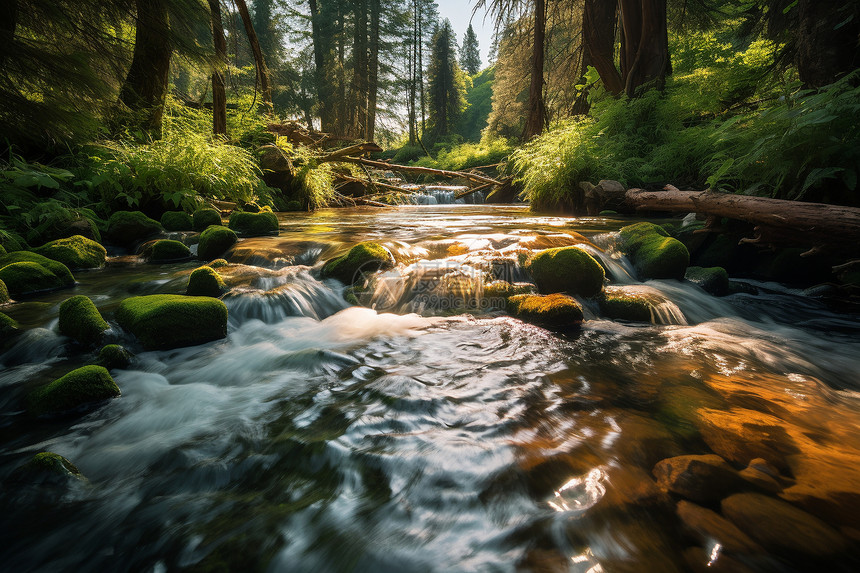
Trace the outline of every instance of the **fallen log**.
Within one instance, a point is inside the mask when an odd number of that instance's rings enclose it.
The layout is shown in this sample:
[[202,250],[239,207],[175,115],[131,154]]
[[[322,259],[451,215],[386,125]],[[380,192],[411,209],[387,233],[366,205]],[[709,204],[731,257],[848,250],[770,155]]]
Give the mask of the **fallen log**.
[[695,212],[745,221],[760,226],[758,230],[763,238],[760,242],[767,242],[768,228],[777,229],[785,241],[788,235],[797,234],[796,244],[806,244],[816,246],[825,246],[836,251],[860,251],[860,209],[845,206],[784,200],[707,191],[682,191],[678,190],[648,191],[630,188],[625,195],[627,205],[638,210],[654,211]]
[[443,170],[417,166],[407,166],[355,157],[339,157],[337,161],[348,163],[354,163],[378,169],[416,173],[432,175],[447,178],[464,178],[468,180],[482,184],[501,185],[502,182],[486,176],[473,173]]

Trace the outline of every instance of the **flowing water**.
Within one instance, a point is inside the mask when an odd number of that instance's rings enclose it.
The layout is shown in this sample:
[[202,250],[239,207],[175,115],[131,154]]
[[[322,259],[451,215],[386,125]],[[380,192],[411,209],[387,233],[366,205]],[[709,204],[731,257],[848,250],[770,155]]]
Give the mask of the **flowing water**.
[[[131,295],[184,291],[188,274],[198,264],[145,265],[118,258],[102,270],[78,273],[75,290],[51,293],[2,309],[29,329],[0,355],[0,569],[11,571],[591,571],[855,571],[860,537],[860,321],[777,284],[752,284],[747,293],[715,298],[689,283],[659,280],[639,285],[614,247],[615,233],[629,219],[537,217],[522,207],[442,205],[380,209],[360,208],[282,215],[280,236],[242,240],[227,256],[229,335],[220,341],[176,351],[144,352],[113,323],[107,340],[122,343],[138,354],[130,369],[112,371],[123,396],[75,418],[31,419],[22,407],[25,392],[95,358],[56,332],[57,306],[73,292],[90,296],[110,322],[117,303]],[[651,325],[603,319],[593,303],[583,300],[587,320],[579,331],[557,334],[513,319],[481,292],[489,276],[527,282],[521,263],[528,252],[580,242],[583,234],[615,284],[661,299]],[[394,253],[399,265],[358,293],[366,308],[347,305],[339,282],[318,280],[321,263],[364,240],[380,241]],[[741,471],[755,458],[760,487],[702,478],[683,496],[657,486],[651,472],[656,463],[673,456],[714,453]],[[60,486],[16,482],[14,469],[42,450],[68,457],[89,480]],[[777,506],[726,508],[721,498],[750,489]],[[691,517],[682,498],[694,499],[698,513]]]

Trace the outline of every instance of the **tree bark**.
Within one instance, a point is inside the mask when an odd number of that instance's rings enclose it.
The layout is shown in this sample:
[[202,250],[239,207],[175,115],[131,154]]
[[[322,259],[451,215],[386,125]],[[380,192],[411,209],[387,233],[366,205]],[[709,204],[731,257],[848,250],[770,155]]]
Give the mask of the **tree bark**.
[[665,86],[665,77],[671,72],[668,48],[667,15],[666,0],[620,0],[622,25],[621,74],[624,79],[624,90],[629,97],[634,97],[640,87],[654,81],[658,90]]
[[706,191],[645,191],[637,188],[626,191],[626,204],[639,210],[697,212],[746,221],[764,227],[785,231],[797,237],[796,244],[825,245],[839,251],[860,251],[860,209],[844,206],[783,200]]
[[8,0],[0,6],[0,70],[4,69],[6,60],[12,49],[17,25],[18,13],[18,4],[17,0]]
[[329,72],[327,52],[331,48],[328,44],[331,39],[326,32],[326,23],[319,9],[318,0],[309,0],[309,4],[311,15],[312,38],[315,68],[315,80],[320,121],[322,131],[332,131],[334,127],[334,109],[331,98],[333,92],[331,83],[328,76]]
[[366,132],[365,136],[368,141],[374,141],[375,137],[376,118],[378,93],[379,59],[380,19],[380,0],[370,0],[370,34],[369,57],[368,104],[366,127]]
[[216,57],[212,75],[213,95],[213,134],[226,136],[227,132],[226,117],[226,97],[224,68],[227,61],[226,44],[219,0],[209,0],[213,38]]
[[860,11],[855,4],[845,2],[841,0],[799,0],[797,7],[798,13],[797,48],[796,60],[800,78],[806,87],[818,88],[830,84],[843,75],[860,66],[860,47],[858,47],[858,35],[860,35]]
[[546,109],[543,99],[544,71],[544,59],[546,24],[546,0],[534,0],[534,29],[531,66],[531,77],[527,109],[527,117],[522,136],[522,141],[527,141],[541,134],[544,126]]
[[368,94],[368,23],[367,0],[353,0],[354,14],[353,68],[352,95],[352,104],[349,109],[350,117],[348,123],[348,133],[357,138],[366,138],[366,123],[368,106],[367,102]]
[[168,80],[172,47],[165,38],[169,30],[167,3],[163,0],[136,0],[135,4],[137,12],[135,36],[135,45],[132,62],[119,96],[120,101],[137,115],[135,123],[153,139],[160,139],[162,135],[162,123],[165,100],[168,89]]
[[256,31],[255,30],[245,0],[234,0],[242,19],[245,30],[254,56],[256,66],[257,76],[260,84],[263,103],[267,106],[269,113],[273,113],[272,92],[270,74],[265,62]]
[[605,0],[585,0],[582,31],[584,43],[588,57],[600,76],[607,91],[613,94],[620,94],[624,88],[624,83],[614,61],[615,30],[617,9],[616,2]]

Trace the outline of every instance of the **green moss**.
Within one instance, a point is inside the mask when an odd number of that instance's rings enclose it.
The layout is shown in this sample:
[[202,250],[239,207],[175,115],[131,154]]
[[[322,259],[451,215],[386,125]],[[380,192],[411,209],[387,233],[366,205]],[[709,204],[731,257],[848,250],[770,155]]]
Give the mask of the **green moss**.
[[527,261],[526,266],[532,275],[540,292],[545,294],[563,292],[588,297],[593,296],[602,290],[605,277],[605,272],[602,266],[587,252],[577,247],[561,247],[542,251],[534,255]]
[[173,240],[160,240],[153,244],[150,262],[169,262],[183,260],[190,258],[191,254],[189,248],[181,242]]
[[198,248],[198,258],[205,260],[215,259],[223,254],[234,244],[238,241],[238,236],[229,228],[218,225],[213,225],[208,227],[201,233]]
[[126,368],[130,365],[133,355],[122,346],[114,344],[110,344],[103,347],[100,351],[98,357],[99,364],[110,370],[115,369],[122,369]]
[[193,213],[193,224],[194,230],[201,232],[207,229],[209,226],[214,225],[218,226],[222,225],[222,219],[219,211],[209,208],[202,209],[199,209]]
[[16,479],[37,483],[41,483],[60,480],[71,480],[87,481],[77,467],[64,457],[51,452],[42,452],[35,455],[26,463],[16,470]]
[[277,217],[270,209],[267,208],[256,213],[244,212],[235,212],[230,216],[229,223],[229,228],[244,236],[262,236],[277,233],[279,229],[279,225]]
[[[59,277],[44,266],[36,262],[25,261],[11,263],[0,268],[0,279],[5,283],[11,296],[25,295],[43,291],[54,290],[70,286],[75,283],[73,277],[69,280],[65,277]],[[71,273],[64,267],[69,278]]]
[[689,250],[678,240],[670,237],[665,229],[652,223],[642,222],[622,228],[620,232],[622,247],[635,267],[638,277],[642,280],[666,278],[682,279],[690,260]]
[[103,332],[109,328],[108,323],[103,319],[98,310],[90,299],[82,294],[65,300],[59,307],[59,330],[61,334],[68,336],[85,345],[94,344],[101,338]]
[[114,242],[121,245],[130,245],[152,235],[159,233],[163,230],[160,223],[148,217],[140,211],[117,211],[111,215],[108,221],[106,231],[108,238]]
[[483,298],[495,306],[500,307],[504,307],[508,298],[516,295],[527,294],[532,294],[536,291],[534,285],[527,283],[512,283],[502,280],[497,280],[484,285],[483,290]]
[[293,212],[299,211],[303,211],[304,209],[301,201],[294,200],[284,203],[284,211]]
[[527,294],[511,296],[508,300],[508,309],[511,315],[530,323],[549,328],[563,329],[580,325],[583,321],[583,312],[581,307],[575,299],[569,296],[557,293],[546,295],[537,295]]
[[160,221],[163,228],[168,231],[190,231],[194,229],[194,223],[191,215],[183,211],[167,211],[162,216]]
[[13,336],[18,333],[18,323],[13,319],[4,313],[0,313],[0,344],[3,344]]
[[197,296],[218,297],[222,295],[227,289],[226,285],[221,276],[215,270],[208,266],[204,266],[193,271],[189,278],[189,281],[186,292],[187,296]]
[[692,266],[687,269],[685,279],[696,284],[709,293],[716,296],[722,296],[727,294],[729,290],[729,279],[727,271],[721,267],[713,267],[707,268]]
[[104,264],[107,253],[104,247],[95,241],[80,235],[70,237],[53,241],[33,250],[36,253],[63,264],[70,269],[82,269],[99,268]]
[[215,269],[224,267],[229,265],[229,264],[225,259],[221,258],[212,261],[207,265],[211,268]]
[[[69,286],[73,285],[75,281],[74,277],[68,268],[62,263],[30,251],[17,251],[10,252],[6,255],[0,256],[0,269],[9,264],[21,262],[30,262],[38,264],[46,269],[58,279],[65,286]],[[12,292],[12,287],[7,282],[7,286]]]
[[0,244],[0,256],[7,254],[7,250],[2,246],[4,245]]
[[100,366],[90,365],[75,370],[43,387],[36,390],[30,394],[29,405],[31,412],[37,414],[58,413],[78,408],[82,406],[120,396],[120,390],[106,369]]
[[393,267],[395,263],[393,256],[387,248],[377,243],[371,242],[365,242],[353,246],[347,254],[328,261],[322,269],[322,278],[334,278],[346,284],[352,284],[360,280],[363,273],[376,271]]
[[0,279],[0,304],[4,304],[10,300],[10,297],[8,289],[4,281]]
[[2,247],[4,251],[0,256],[8,252],[22,251],[28,249],[28,246],[22,237],[12,232],[0,229],[0,247]]
[[197,345],[226,337],[227,333],[227,308],[220,300],[208,297],[193,297],[178,295],[152,295],[129,298],[122,302],[115,315],[117,320],[122,327],[135,335],[146,349],[166,349]]
[[605,317],[616,320],[623,320],[639,322],[651,322],[653,305],[646,297],[636,293],[627,292],[621,287],[607,288],[599,299],[600,312]]

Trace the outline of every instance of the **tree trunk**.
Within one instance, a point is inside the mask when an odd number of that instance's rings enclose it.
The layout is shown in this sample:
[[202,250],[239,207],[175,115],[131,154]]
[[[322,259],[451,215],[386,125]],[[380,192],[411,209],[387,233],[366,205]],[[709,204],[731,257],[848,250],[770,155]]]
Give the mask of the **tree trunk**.
[[800,78],[806,87],[817,88],[832,83],[845,74],[860,66],[860,48],[858,48],[858,35],[860,35],[860,12],[855,4],[845,2],[841,0],[800,0],[797,6],[798,13],[797,54],[796,59]]
[[614,61],[615,32],[617,7],[615,2],[604,0],[585,0],[583,22],[583,40],[588,58],[597,71],[607,91],[613,94],[620,94],[624,88],[624,83]]
[[368,69],[367,0],[353,0],[354,10],[353,74],[352,89],[352,104],[349,109],[350,117],[347,125],[349,134],[353,137],[360,139],[366,138],[367,99]]
[[266,65],[256,32],[253,25],[245,0],[234,0],[242,19],[243,23],[255,60],[257,74],[257,78],[260,84],[263,102],[267,107],[269,113],[273,113],[272,92],[270,77],[270,73]]
[[531,77],[527,110],[527,117],[522,136],[523,141],[528,141],[542,133],[545,120],[545,107],[543,99],[544,69],[544,57],[546,25],[546,5],[545,0],[534,0],[534,25],[533,48],[531,64]]
[[366,127],[366,139],[373,142],[375,138],[376,117],[378,92],[379,58],[380,20],[380,0],[370,0],[370,29],[369,66],[368,105]]
[[622,28],[621,65],[621,74],[624,80],[624,90],[629,97],[634,97],[640,87],[654,81],[657,88],[662,89],[665,83],[665,77],[671,72],[668,45],[666,0],[620,0]]
[[696,212],[746,221],[763,227],[782,231],[781,237],[793,237],[795,243],[814,246],[823,245],[837,251],[850,252],[860,251],[860,209],[842,206],[783,200],[706,191],[645,191],[638,188],[626,191],[626,204],[638,210]]
[[342,5],[338,2],[338,8],[337,50],[338,57],[337,66],[337,80],[338,100],[339,104],[336,116],[336,124],[335,133],[339,135],[347,135],[348,125],[348,105],[346,89],[345,42],[345,21],[346,15]]
[[319,114],[322,131],[332,131],[334,124],[333,115],[334,109],[332,105],[331,96],[333,92],[329,76],[326,53],[332,47],[328,45],[331,39],[326,32],[326,22],[320,13],[318,0],[309,0],[311,16],[312,37],[315,68],[315,81],[317,92],[317,98],[319,106]]
[[169,30],[167,5],[165,0],[135,0],[137,15],[136,21],[135,44],[132,62],[119,96],[120,101],[136,115],[135,124],[146,132],[153,139],[160,139],[162,135],[162,123],[165,100],[167,92],[172,46],[165,38]]
[[213,95],[213,134],[226,136],[227,132],[226,119],[226,97],[224,68],[227,61],[226,44],[219,0],[209,0],[213,38],[216,57],[212,75]]
[[422,0],[416,0],[417,17],[417,42],[418,56],[417,60],[418,88],[420,96],[421,138],[423,138],[426,132],[426,107],[424,83],[423,72],[423,9]]
[[18,13],[18,4],[17,0],[8,0],[0,5],[0,71],[4,68],[6,60],[12,49],[17,25]]

